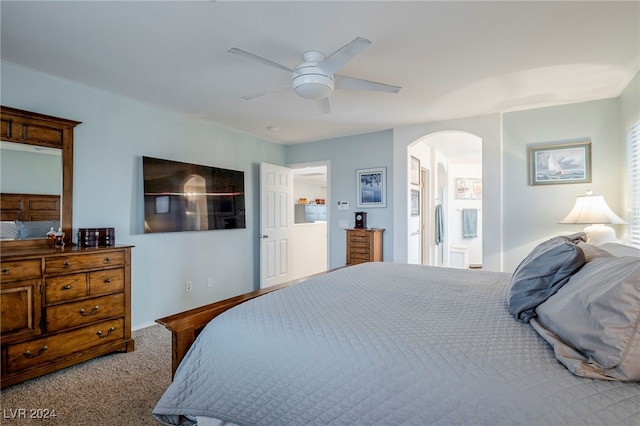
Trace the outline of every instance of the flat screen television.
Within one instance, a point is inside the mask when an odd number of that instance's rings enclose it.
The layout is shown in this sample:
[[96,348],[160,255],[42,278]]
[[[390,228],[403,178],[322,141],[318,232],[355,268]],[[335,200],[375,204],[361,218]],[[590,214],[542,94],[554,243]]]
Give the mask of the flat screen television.
[[246,228],[245,209],[244,172],[143,156],[144,202],[145,233],[216,230]]

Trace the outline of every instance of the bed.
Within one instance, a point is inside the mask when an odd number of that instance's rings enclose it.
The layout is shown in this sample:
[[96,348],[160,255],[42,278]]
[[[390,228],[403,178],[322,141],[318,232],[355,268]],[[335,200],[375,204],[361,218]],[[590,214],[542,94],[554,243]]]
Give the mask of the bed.
[[[557,237],[552,245],[531,253],[513,274],[388,263],[367,263],[343,268],[264,294],[253,294],[195,310],[192,316],[214,316],[199,333],[190,331],[195,340],[184,356],[174,354],[174,361],[179,362],[173,381],[152,412],[162,424],[314,425],[382,425],[551,424],[638,425],[640,420],[640,252],[627,246],[593,247],[580,241]],[[579,315],[582,309],[590,310],[605,323],[588,324],[581,318],[576,325],[565,316]],[[587,342],[571,342],[571,326],[577,326]],[[175,320],[175,329],[184,334],[185,316]],[[522,294],[547,293],[543,301]],[[180,339],[174,334],[174,349],[181,349]]]

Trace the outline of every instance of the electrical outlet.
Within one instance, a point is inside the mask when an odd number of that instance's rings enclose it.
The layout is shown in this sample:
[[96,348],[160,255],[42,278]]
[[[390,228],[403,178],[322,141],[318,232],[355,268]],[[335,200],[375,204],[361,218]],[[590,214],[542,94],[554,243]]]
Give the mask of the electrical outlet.
[[186,292],[190,292],[192,289],[192,283],[191,281],[187,281],[185,285]]
[[214,284],[213,279],[213,277],[208,277],[207,284],[209,288],[212,288]]

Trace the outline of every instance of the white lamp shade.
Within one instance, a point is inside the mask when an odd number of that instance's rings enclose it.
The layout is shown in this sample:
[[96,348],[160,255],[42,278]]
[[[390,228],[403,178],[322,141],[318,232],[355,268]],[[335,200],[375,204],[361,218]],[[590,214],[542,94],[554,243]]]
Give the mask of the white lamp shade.
[[586,195],[577,197],[574,207],[571,211],[560,223],[565,224],[584,224],[591,225],[584,228],[584,231],[587,235],[587,242],[594,244],[599,244],[616,240],[615,229],[604,225],[607,224],[625,224],[626,222],[614,213],[609,207],[602,196],[593,196],[589,190]]
[[626,222],[614,213],[609,207],[602,196],[585,195],[577,197],[574,207],[568,215],[558,223],[567,224],[625,224]]

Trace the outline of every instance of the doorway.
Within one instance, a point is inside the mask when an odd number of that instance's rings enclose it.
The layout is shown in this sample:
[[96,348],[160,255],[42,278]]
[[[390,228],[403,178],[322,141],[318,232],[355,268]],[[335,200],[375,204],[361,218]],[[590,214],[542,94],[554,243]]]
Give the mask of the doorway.
[[329,200],[330,196],[328,188],[329,176],[329,164],[326,162],[298,164],[290,166],[293,172],[293,179],[294,221],[292,233],[292,279],[297,279],[328,270],[329,226],[330,207]]
[[[409,146],[409,158],[417,158],[421,167],[420,197],[421,201],[420,217],[421,243],[418,249],[410,243],[408,257],[411,263],[420,263],[425,265],[463,268],[482,267],[482,138],[469,133],[458,131],[446,131],[427,135]],[[410,224],[415,222],[415,218],[409,217]],[[410,231],[409,240],[413,237]],[[418,189],[411,185],[413,190]]]
[[[435,231],[429,221],[430,215],[428,214],[423,214],[420,218],[422,238],[420,242],[420,252],[421,264],[426,265],[431,264],[431,259],[433,255],[431,244],[428,243],[434,238]],[[421,210],[423,212],[432,212],[432,198],[430,190],[431,174],[430,169],[422,167],[421,172]]]

